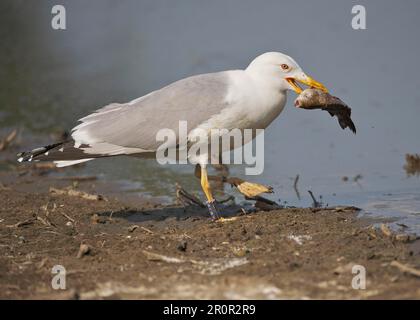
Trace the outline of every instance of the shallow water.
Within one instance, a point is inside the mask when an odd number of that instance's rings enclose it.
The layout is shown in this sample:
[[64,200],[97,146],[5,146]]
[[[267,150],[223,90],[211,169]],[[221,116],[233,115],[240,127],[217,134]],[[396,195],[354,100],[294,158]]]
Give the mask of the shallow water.
[[[67,8],[67,31],[55,31],[50,28],[52,2],[2,1],[0,8],[0,88],[0,126],[5,127],[21,126],[28,133],[43,133],[72,127],[77,119],[92,110],[107,103],[128,101],[176,80],[193,74],[245,67],[254,56],[266,51],[282,51],[294,57],[305,71],[324,84],[351,106],[358,131],[356,137],[349,131],[342,131],[335,120],[325,112],[299,110],[293,107],[294,94],[290,94],[287,108],[265,133],[265,170],[263,175],[250,179],[272,185],[276,192],[271,198],[297,206],[311,205],[312,200],[306,190],[310,190],[327,205],[344,204],[355,205],[364,209],[364,213],[376,217],[395,218],[420,233],[420,193],[418,177],[407,177],[403,167],[406,153],[420,153],[420,131],[419,120],[420,102],[418,58],[420,51],[417,33],[420,25],[417,15],[420,3],[414,0],[397,4],[393,1],[369,1],[367,5],[367,30],[357,32],[350,27],[352,2],[322,1],[214,1],[205,3],[193,1],[102,1],[60,1]],[[104,178],[118,181],[129,191],[171,196],[174,190],[174,181],[179,181],[190,190],[199,190],[199,184],[191,174],[193,167],[160,167],[152,161],[122,158],[91,162],[83,170],[91,174],[103,174]],[[293,188],[294,178],[299,173],[299,183],[300,201]],[[233,168],[232,173],[242,175],[244,168]],[[363,177],[356,182],[351,179],[359,175]],[[347,182],[342,180],[343,175],[350,178]]]

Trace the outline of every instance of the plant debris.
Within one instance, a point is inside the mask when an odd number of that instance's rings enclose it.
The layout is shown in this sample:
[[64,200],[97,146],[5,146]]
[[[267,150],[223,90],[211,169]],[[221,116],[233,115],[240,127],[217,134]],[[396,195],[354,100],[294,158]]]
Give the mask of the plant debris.
[[260,185],[262,184],[248,182],[243,180],[239,178],[232,177],[226,179],[228,183],[229,183],[237,188],[241,193],[250,198],[255,197],[261,194],[262,193],[273,193],[273,188],[270,186]]
[[17,136],[18,131],[19,130],[15,129],[13,131],[8,134],[5,138],[0,141],[0,151],[2,151],[8,148],[9,145],[14,141]]
[[83,199],[96,201],[105,200],[105,199],[102,195],[90,194],[82,191],[76,190],[72,187],[68,187],[64,189],[59,189],[52,187],[50,187],[49,191],[51,194],[60,195],[65,195],[83,198]]
[[132,233],[133,232],[140,226],[137,225],[132,225],[128,227],[128,232]]
[[298,188],[298,182],[300,177],[299,174],[297,174],[294,180],[294,185],[293,183],[294,190],[297,196],[298,200],[301,200],[301,198]]
[[180,251],[185,252],[187,248],[187,244],[188,244],[186,240],[181,240],[177,246],[177,249]]
[[77,254],[77,258],[79,259],[88,254],[91,252],[91,247],[89,245],[85,244],[82,243],[80,246],[79,250]]
[[418,154],[406,154],[405,158],[406,160],[406,164],[404,165],[404,169],[406,172],[408,177],[409,176],[419,176],[420,174],[420,155]]
[[416,240],[417,238],[418,237],[414,234],[400,233],[394,233],[388,225],[383,223],[380,225],[380,229],[383,234],[387,237],[388,237],[395,241],[402,242],[411,242]]
[[[408,267],[419,269],[420,263],[418,249],[419,239],[412,243],[403,242],[384,235],[379,228],[368,228],[364,219],[359,219],[355,207],[334,207],[315,209],[292,208],[238,215],[227,224],[209,222],[207,211],[196,206],[184,213],[182,206],[157,205],[146,201],[132,205],[110,198],[108,202],[87,200],[83,198],[65,195],[59,197],[41,190],[34,192],[13,189],[0,191],[0,264],[1,268],[0,287],[0,299],[55,299],[68,298],[63,294],[74,288],[81,298],[107,296],[113,299],[227,299],[235,297],[253,299],[263,298],[292,299],[418,299],[420,295],[418,289],[420,279],[389,264],[395,260]],[[366,290],[354,290],[351,285],[351,268],[335,276],[330,273],[339,266],[354,263],[365,266],[371,276]],[[46,290],[46,279],[51,279],[51,267],[58,264],[65,267],[70,278],[68,291]],[[109,282],[113,283],[98,295],[92,294]],[[90,223],[93,216],[106,223]],[[127,230],[134,225],[139,226],[132,234]],[[70,217],[75,222],[71,228],[67,225]],[[273,287],[282,289],[274,294],[270,291]],[[232,216],[225,211],[221,213],[227,217]],[[48,226],[48,218],[55,226]],[[108,220],[113,211],[112,223]],[[159,281],[167,276],[169,281]],[[391,280],[398,276],[398,281]]]
[[392,261],[390,265],[396,267],[403,272],[406,273],[413,275],[417,277],[420,277],[420,270],[414,268],[400,263],[401,262],[396,261]]
[[390,237],[392,236],[392,232],[388,225],[384,224],[382,224],[381,223],[380,228],[382,232],[385,236]]
[[197,197],[187,192],[182,186],[177,183],[176,184],[176,194],[177,202],[181,204],[184,208],[190,205],[195,205],[204,208],[205,206]]
[[320,195],[320,201],[317,201],[312,191],[310,190],[308,190],[308,194],[309,193],[311,197],[313,202],[312,207],[315,208],[322,208],[323,206],[322,198]]

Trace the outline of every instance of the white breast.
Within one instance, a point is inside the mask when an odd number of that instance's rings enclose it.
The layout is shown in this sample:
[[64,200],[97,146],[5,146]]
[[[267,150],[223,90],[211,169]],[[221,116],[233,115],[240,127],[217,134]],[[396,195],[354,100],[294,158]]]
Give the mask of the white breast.
[[227,108],[221,113],[208,120],[204,127],[211,128],[225,128],[230,129],[234,128],[245,129],[265,129],[283,110],[286,103],[286,93],[264,86],[264,83],[258,82],[243,70],[235,70],[230,73],[231,78],[231,82],[226,99]]
[[[286,103],[286,92],[282,92],[278,90],[273,90],[273,88],[253,79],[249,74],[242,70],[236,70],[230,72],[231,79],[229,89],[225,101],[227,107],[220,113],[212,117],[198,126],[198,128],[207,130],[209,135],[211,129],[266,129],[269,124],[281,113]],[[207,160],[207,155],[202,154],[201,157]],[[217,158],[217,155],[211,156]]]

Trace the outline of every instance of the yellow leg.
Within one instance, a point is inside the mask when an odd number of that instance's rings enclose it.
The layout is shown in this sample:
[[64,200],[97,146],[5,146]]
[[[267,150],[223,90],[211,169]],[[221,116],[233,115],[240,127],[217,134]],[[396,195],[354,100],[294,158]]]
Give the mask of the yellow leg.
[[[208,180],[215,181],[223,183],[227,183],[231,185],[236,187],[242,194],[249,198],[255,197],[263,193],[272,193],[272,187],[259,184],[255,183],[248,182],[239,178],[233,177],[208,176],[207,175],[206,168],[205,170],[206,179],[208,185]],[[204,190],[202,174],[203,168],[200,172],[200,165],[197,165],[195,169],[195,176],[200,179]]]
[[202,188],[206,196],[207,200],[206,204],[212,219],[218,222],[227,222],[236,220],[236,217],[230,218],[227,219],[219,216],[219,212],[216,206],[216,201],[213,196],[210,187],[209,180],[212,180],[222,182],[222,183],[227,182],[224,177],[212,176],[208,176],[206,168],[197,164],[195,168],[195,176],[200,179]]
[[214,201],[214,199],[212,195],[210,185],[208,179],[207,170],[205,167],[201,167],[201,185],[206,197],[209,202]]
[[[201,166],[201,185],[207,199],[206,205],[207,205],[210,214],[212,219],[214,220],[218,220],[219,219],[219,215],[218,211],[216,207],[216,202],[212,194],[210,186],[208,179],[207,170],[205,166]],[[198,168],[196,166],[196,176],[197,174],[197,170]]]

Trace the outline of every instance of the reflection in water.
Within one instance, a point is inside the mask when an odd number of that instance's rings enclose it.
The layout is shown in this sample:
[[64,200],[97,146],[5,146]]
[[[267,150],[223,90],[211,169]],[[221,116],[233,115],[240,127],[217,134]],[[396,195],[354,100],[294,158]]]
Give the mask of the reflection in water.
[[[419,1],[406,1],[395,15],[395,1],[369,1],[368,30],[355,31],[350,27],[352,3],[324,0],[313,2],[299,0],[287,1],[267,0],[263,6],[257,1],[233,0],[222,4],[218,1],[200,2],[194,1],[164,2],[128,0],[121,2],[106,0],[61,0],[67,11],[67,31],[54,31],[51,27],[51,8],[55,1],[24,1],[6,0],[0,2],[0,128],[23,128],[23,137],[39,132],[50,133],[72,128],[77,119],[100,106],[113,102],[126,102],[188,75],[246,67],[252,58],[265,51],[282,51],[294,57],[307,73],[326,84],[332,94],[339,96],[351,106],[358,131],[356,137],[336,127],[327,113],[295,109],[290,101],[282,114],[265,132],[265,172],[260,176],[246,178],[256,182],[272,185],[276,192],[271,199],[299,206],[311,205],[310,190],[327,205],[345,204],[366,207],[372,214],[405,217],[415,226],[420,208],[417,198],[419,191],[419,177],[405,177],[401,155],[420,150],[418,117],[420,108],[419,73],[419,42],[415,40],[420,24],[417,14],[420,8]],[[95,161],[84,168],[87,174],[104,174],[105,178],[124,182],[125,188],[155,195],[175,195],[175,181],[192,191],[200,189],[198,182],[191,174],[195,168],[188,166],[159,166],[154,162],[123,157]],[[231,176],[243,175],[242,166],[230,167]],[[298,173],[301,200],[297,198],[293,185]],[[371,207],[369,202],[384,202],[387,208]],[[354,177],[362,174],[363,179],[342,181],[341,176]],[[289,100],[294,101],[294,95],[290,93]],[[395,196],[398,202],[388,201]]]

